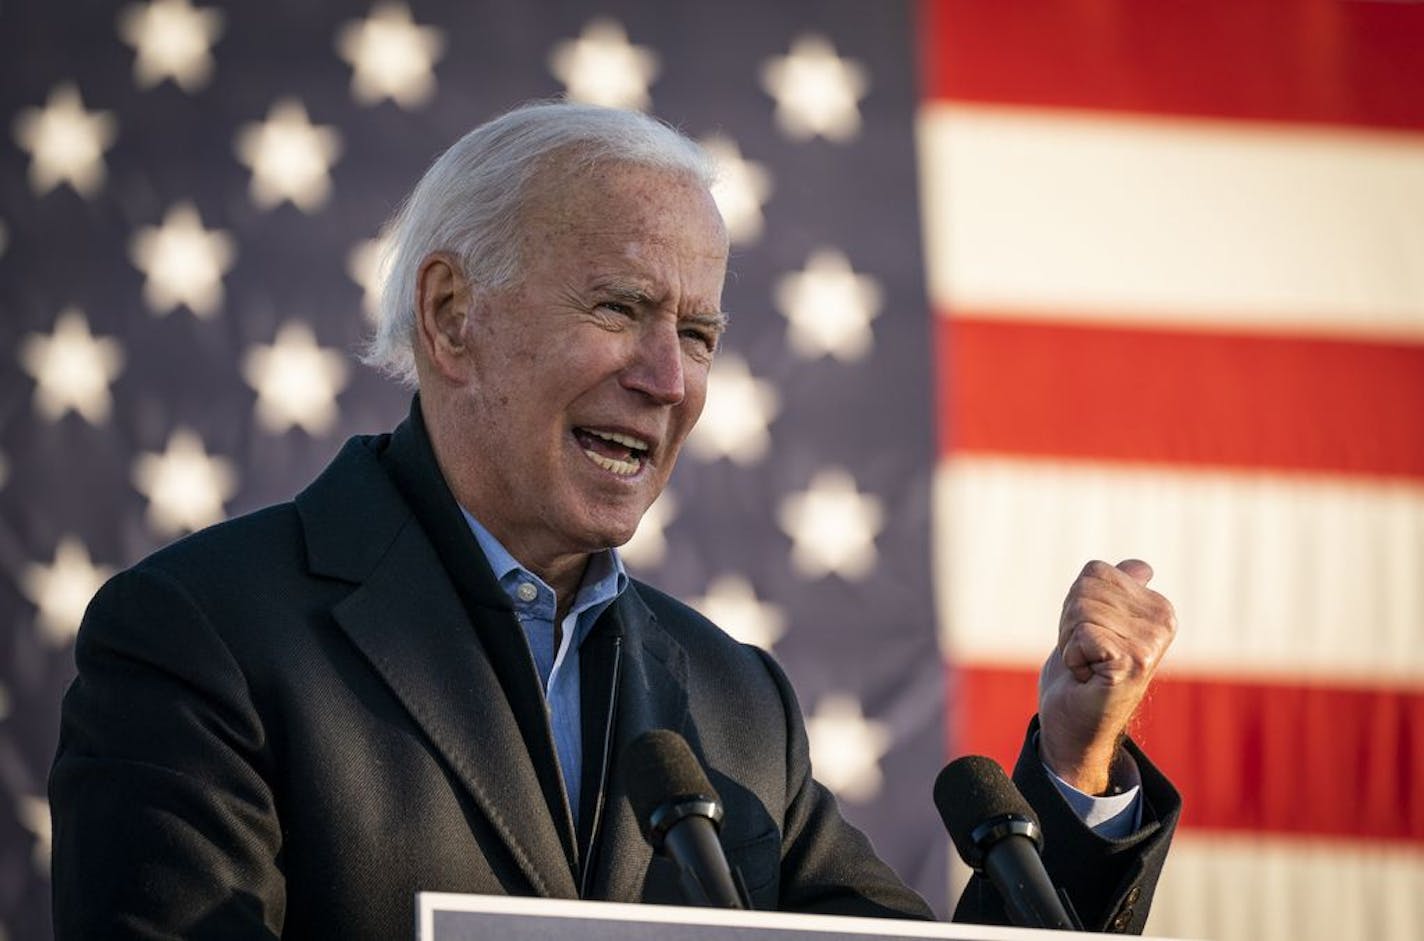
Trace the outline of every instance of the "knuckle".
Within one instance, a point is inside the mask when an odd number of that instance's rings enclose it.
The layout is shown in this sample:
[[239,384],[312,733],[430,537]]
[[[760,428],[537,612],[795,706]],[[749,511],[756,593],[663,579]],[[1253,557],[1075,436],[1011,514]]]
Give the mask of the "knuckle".
[[1088,605],[1085,599],[1080,596],[1074,595],[1069,598],[1065,605],[1064,612],[1067,618],[1070,622],[1077,623],[1087,619]]
[[1154,592],[1151,598],[1150,616],[1154,622],[1164,627],[1169,634],[1175,634],[1176,630],[1177,620],[1175,609],[1171,602],[1165,597]]
[[1085,622],[1079,626],[1075,635],[1077,641],[1084,649],[1093,653],[1097,659],[1102,659],[1114,653],[1116,635],[1111,630],[1090,622]]
[[1086,563],[1080,574],[1080,578],[1105,579],[1109,577],[1108,574],[1112,567],[1106,562],[1099,560],[1093,560]]

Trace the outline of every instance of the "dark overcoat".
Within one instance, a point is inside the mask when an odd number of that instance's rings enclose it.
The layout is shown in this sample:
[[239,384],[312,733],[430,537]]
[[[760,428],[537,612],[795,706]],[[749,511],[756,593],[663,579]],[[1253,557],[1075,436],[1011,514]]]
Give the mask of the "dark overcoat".
[[[803,719],[785,675],[766,653],[737,643],[687,606],[637,581],[603,614],[581,648],[584,799],[575,824],[563,791],[535,667],[514,614],[441,477],[416,406],[410,419],[391,434],[352,439],[323,474],[294,500],[188,536],[108,581],[90,605],[75,646],[79,674],[65,699],[59,748],[50,783],[56,937],[411,938],[416,890],[660,902],[680,901],[677,874],[642,839],[621,783],[619,750],[645,729],[671,728],[686,737],[726,806],[721,840],[759,908],[929,918],[928,908],[878,858],[811,774]],[[1175,817],[1175,795],[1144,759],[1151,823],[1130,842],[1101,841],[1078,823],[1034,761],[1020,762],[1020,782],[1045,817],[1059,877],[1078,887],[1085,918],[1139,929]],[[993,892],[971,883],[958,916],[1002,920]]]

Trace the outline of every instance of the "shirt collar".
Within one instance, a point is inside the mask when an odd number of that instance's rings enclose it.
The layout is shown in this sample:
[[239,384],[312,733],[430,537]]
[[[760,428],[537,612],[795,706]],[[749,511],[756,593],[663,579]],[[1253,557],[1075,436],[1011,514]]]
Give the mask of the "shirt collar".
[[[593,553],[590,557],[570,611],[576,613],[596,605],[603,605],[617,598],[626,589],[629,580],[622,560],[616,550],[610,548]],[[530,580],[547,589],[545,582],[518,562],[489,530],[482,525],[468,510],[461,506],[461,511],[502,588],[516,607],[522,603],[515,592],[519,583]]]

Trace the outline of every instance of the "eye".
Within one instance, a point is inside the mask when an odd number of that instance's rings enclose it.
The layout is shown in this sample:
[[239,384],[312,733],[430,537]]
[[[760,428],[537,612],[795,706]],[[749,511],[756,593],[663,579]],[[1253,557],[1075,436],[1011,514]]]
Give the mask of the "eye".
[[630,317],[634,314],[632,306],[626,303],[618,301],[602,301],[597,306],[602,309],[605,309],[626,317]]
[[716,333],[706,328],[693,326],[681,328],[680,335],[686,340],[690,340],[704,352],[711,353],[715,352],[718,344],[718,337]]

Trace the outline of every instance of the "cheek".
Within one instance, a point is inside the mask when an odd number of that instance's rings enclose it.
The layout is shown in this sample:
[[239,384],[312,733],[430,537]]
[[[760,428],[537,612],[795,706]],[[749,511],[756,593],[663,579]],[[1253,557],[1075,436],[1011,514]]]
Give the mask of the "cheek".
[[701,414],[705,404],[708,387],[710,365],[698,362],[693,362],[685,368],[685,386],[684,405],[691,421],[695,422]]
[[684,397],[677,409],[679,442],[685,439],[699,419],[705,405],[707,390],[707,380],[706,367],[699,365],[690,367],[686,376]]

